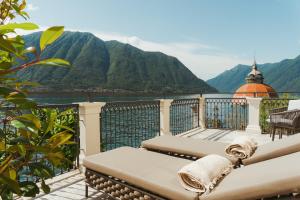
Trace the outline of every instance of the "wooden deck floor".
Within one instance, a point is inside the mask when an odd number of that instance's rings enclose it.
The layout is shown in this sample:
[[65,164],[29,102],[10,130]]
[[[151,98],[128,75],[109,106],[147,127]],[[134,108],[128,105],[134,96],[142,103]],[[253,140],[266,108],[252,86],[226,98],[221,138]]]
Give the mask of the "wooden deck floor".
[[[35,198],[32,199],[43,200],[73,200],[94,199],[100,199],[107,200],[108,198],[102,194],[91,188],[89,188],[89,198],[85,198],[85,188],[84,175],[78,170],[74,170],[76,171],[69,172],[67,173],[56,177],[51,180],[50,181],[49,185],[51,189],[51,193],[47,194],[42,193]],[[27,200],[33,198],[22,198]]]
[[[73,200],[88,199],[110,199],[102,194],[91,188],[89,188],[89,197],[85,199],[85,190],[84,175],[78,171],[74,171],[69,173],[56,177],[52,180],[49,181],[53,182],[50,184],[51,190],[51,194],[42,194],[35,198],[39,200],[70,200],[75,199]],[[211,129],[203,130],[199,129],[195,129],[195,130],[182,134],[182,136],[187,137],[223,142],[227,143],[231,141],[236,137],[240,135],[250,135],[255,138],[257,142],[261,145],[271,141],[269,135],[255,134],[250,134],[243,131],[235,131],[227,130]]]

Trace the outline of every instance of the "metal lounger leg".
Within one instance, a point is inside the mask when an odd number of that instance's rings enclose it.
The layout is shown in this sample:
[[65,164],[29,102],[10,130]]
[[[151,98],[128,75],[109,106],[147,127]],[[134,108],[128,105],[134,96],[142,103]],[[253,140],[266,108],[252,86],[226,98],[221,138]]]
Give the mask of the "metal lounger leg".
[[88,195],[88,185],[86,183],[85,188],[85,196],[87,199]]

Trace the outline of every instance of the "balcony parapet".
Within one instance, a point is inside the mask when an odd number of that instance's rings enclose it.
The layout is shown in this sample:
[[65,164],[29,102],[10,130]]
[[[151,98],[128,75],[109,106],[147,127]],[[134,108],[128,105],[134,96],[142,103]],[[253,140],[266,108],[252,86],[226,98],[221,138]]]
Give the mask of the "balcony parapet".
[[259,120],[260,116],[260,104],[262,100],[262,98],[254,98],[246,97],[249,108],[248,119],[248,124],[246,128],[246,132],[252,133],[259,134],[261,133],[261,129]]

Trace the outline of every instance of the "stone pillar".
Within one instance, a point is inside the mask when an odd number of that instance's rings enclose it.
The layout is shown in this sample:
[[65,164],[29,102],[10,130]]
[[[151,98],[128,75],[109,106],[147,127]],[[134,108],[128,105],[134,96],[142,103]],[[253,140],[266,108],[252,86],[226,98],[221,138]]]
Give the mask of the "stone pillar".
[[95,154],[100,153],[101,149],[100,148],[101,141],[100,140],[100,115],[101,109],[105,104],[106,103],[99,102],[87,103],[89,102],[84,102],[79,104],[80,128],[80,145],[81,153],[83,157]]
[[204,129],[206,128],[205,125],[205,97],[201,96],[200,98],[199,96],[199,126],[202,128],[200,129]]
[[259,115],[260,103],[262,99],[263,98],[247,98],[247,103],[249,107],[248,114],[248,125],[246,128],[246,132],[260,134],[261,132],[261,130],[259,122]]
[[170,107],[173,100],[174,99],[161,99],[160,102],[160,135],[171,135],[170,128]]

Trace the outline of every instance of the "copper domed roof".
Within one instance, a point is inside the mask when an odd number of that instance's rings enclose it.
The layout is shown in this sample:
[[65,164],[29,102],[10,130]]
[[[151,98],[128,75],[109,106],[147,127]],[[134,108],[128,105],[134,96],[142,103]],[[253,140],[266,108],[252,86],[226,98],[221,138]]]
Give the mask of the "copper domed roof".
[[278,97],[278,96],[275,90],[270,86],[266,84],[260,83],[248,83],[243,85],[238,89],[237,89],[233,97],[235,98],[244,97],[267,97],[274,98]]
[[264,78],[263,75],[257,68],[257,66],[255,60],[251,71],[248,75],[245,80],[246,80],[246,84],[242,85],[239,89],[237,89],[233,97],[237,98],[240,97],[265,97],[274,98],[278,97],[277,93],[276,92],[272,87],[268,85],[263,83]]

